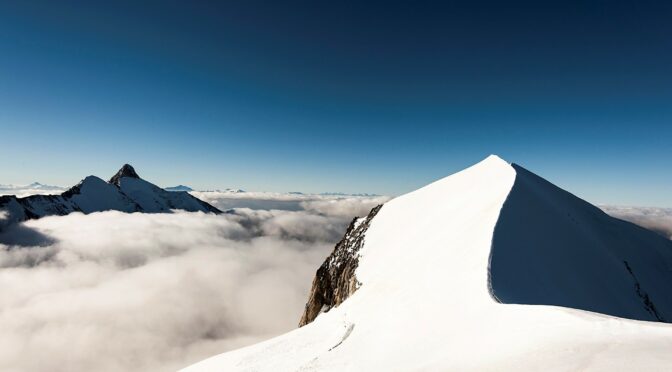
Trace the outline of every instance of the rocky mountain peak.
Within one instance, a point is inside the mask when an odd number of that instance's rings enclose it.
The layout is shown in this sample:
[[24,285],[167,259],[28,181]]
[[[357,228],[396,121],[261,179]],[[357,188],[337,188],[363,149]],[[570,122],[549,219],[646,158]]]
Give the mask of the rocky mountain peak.
[[119,180],[124,177],[134,178],[138,179],[140,178],[132,166],[128,164],[124,164],[120,169],[108,182],[117,185],[119,185]]

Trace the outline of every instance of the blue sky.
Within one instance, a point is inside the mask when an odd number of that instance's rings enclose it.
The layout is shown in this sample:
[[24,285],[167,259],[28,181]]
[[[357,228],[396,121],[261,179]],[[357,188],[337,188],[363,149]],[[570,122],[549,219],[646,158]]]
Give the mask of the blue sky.
[[666,2],[626,1],[498,2],[288,2],[231,2],[216,5],[183,1],[129,2],[2,2],[0,9],[0,183],[42,182],[69,186],[90,173],[109,178],[124,162],[132,163],[143,177],[160,185],[187,184],[200,188],[236,187],[275,191],[404,193],[470,165],[492,153],[523,166],[591,202],[672,207],[672,144],[672,5]]

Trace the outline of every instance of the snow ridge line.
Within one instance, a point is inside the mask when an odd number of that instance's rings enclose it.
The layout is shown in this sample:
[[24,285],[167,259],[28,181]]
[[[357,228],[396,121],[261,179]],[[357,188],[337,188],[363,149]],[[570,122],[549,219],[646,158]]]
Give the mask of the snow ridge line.
[[491,238],[490,251],[488,256],[487,273],[487,287],[488,293],[493,300],[497,303],[504,303],[497,296],[494,291],[492,280],[492,275],[491,271],[493,254],[494,246],[494,240],[495,232],[500,221],[502,211],[510,199],[511,193],[518,177],[516,169],[509,164],[516,174],[513,182],[505,200],[500,207],[498,214],[497,222],[495,224],[492,231]]

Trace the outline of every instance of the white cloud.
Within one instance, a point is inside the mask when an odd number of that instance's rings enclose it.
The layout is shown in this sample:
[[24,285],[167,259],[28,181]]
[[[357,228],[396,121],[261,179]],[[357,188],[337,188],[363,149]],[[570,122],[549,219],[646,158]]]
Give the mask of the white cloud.
[[[363,198],[331,198],[334,202],[298,201],[298,211],[238,209],[234,213],[217,216],[200,213],[149,214],[97,213],[86,216],[78,213],[63,217],[50,217],[23,223],[0,234],[0,275],[0,370],[99,371],[124,371],[173,370],[214,354],[263,340],[296,327],[315,271],[329,253],[354,215],[365,213],[379,200]],[[8,241],[23,246],[8,246]]]
[[313,210],[332,215],[329,211],[324,209],[320,210],[320,205],[328,209],[328,205],[332,204],[331,212],[338,214],[335,207],[348,210],[339,214],[351,215],[352,211],[348,207],[354,207],[358,210],[367,209],[365,213],[374,206],[390,199],[390,197],[384,196],[370,196],[324,195],[293,193],[247,192],[240,193],[211,191],[202,192],[194,191],[191,194],[223,210],[235,208],[297,210]]
[[389,200],[391,198],[384,196],[379,196],[377,197],[368,197],[364,198],[360,197],[350,197],[334,199],[335,198],[323,198],[315,200],[308,200],[302,201],[300,205],[304,210],[330,216],[337,216],[350,218],[354,214],[358,216],[366,216],[370,210],[377,205],[382,204]]
[[15,195],[18,197],[24,197],[32,195],[46,195],[59,194],[65,191],[66,189],[61,187],[55,186],[44,185],[36,183],[31,184],[23,186],[5,185],[0,184],[0,196],[5,195]]
[[605,212],[617,218],[631,222],[656,232],[672,240],[672,208],[638,207],[610,206],[600,206]]
[[[296,327],[315,271],[332,249],[353,217],[366,215],[373,206],[388,201],[388,197],[357,197],[291,194],[194,192],[197,196],[222,209],[237,208],[233,212],[218,216],[199,213],[149,214],[97,213],[87,216],[77,213],[62,217],[49,217],[13,226],[0,234],[0,370],[99,371],[120,371],[173,370],[212,355],[266,339]],[[604,207],[608,213],[672,236],[672,209]]]

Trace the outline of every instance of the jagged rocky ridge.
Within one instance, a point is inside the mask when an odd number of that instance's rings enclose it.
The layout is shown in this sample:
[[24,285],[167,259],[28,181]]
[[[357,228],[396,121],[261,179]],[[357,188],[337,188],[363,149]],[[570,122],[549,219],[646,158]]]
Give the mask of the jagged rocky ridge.
[[366,217],[354,218],[341,241],[335,247],[331,254],[319,268],[316,273],[305,309],[298,326],[303,326],[313,321],[320,313],[325,312],[340,304],[357,290],[360,285],[355,275],[359,260],[359,251],[363,244],[366,232],[372,220],[383,205],[378,205],[372,209]]
[[65,215],[75,212],[90,213],[111,210],[126,212],[165,213],[175,209],[190,211],[199,211],[218,214],[223,212],[213,206],[184,191],[170,192],[142,179],[131,165],[126,164],[107,182],[95,176],[88,176],[76,185],[59,195],[34,195],[22,198],[11,195],[0,196],[0,211],[4,211],[4,224],[11,223],[55,215]]

